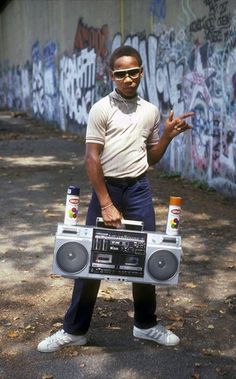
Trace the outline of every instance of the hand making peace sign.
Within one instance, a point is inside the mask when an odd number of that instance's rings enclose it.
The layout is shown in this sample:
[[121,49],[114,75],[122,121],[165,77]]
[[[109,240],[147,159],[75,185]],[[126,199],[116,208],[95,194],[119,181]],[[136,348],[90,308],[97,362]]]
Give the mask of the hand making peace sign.
[[185,120],[189,117],[193,116],[196,113],[192,112],[188,112],[181,115],[177,117],[174,117],[174,113],[172,109],[168,118],[165,123],[165,132],[169,134],[169,136],[171,139],[175,137],[181,133],[187,130],[192,129],[192,126]]

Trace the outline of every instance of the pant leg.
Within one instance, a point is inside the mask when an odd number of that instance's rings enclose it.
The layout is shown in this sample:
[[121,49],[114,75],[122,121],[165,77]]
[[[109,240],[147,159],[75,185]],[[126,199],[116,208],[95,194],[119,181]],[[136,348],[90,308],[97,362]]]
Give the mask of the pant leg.
[[95,280],[79,278],[74,281],[74,286],[71,303],[66,313],[64,318],[63,329],[68,333],[76,335],[81,335],[86,334],[89,328],[92,317],[93,311],[96,301],[97,295],[99,288],[100,284],[100,280]]
[[[137,183],[127,188],[124,195],[124,217],[128,219],[140,220],[144,222],[144,230],[151,231],[155,231],[155,215],[149,183],[147,178],[143,178]],[[154,285],[138,283],[133,283],[132,285],[134,304],[134,325],[140,328],[149,328],[156,325],[156,317],[155,313],[156,309],[156,300],[155,287]]]
[[[71,303],[66,313],[64,318],[63,329],[68,333],[76,335],[81,335],[85,334],[88,330],[91,322],[92,316],[98,293],[100,285],[100,280],[79,278],[74,281],[74,286],[72,296]],[[101,216],[101,211],[99,203],[94,191],[89,206],[86,221],[86,225],[96,225],[96,218]],[[113,199],[115,204],[119,204],[121,200],[121,195],[122,191],[118,188],[111,189],[112,194],[111,195]]]
[[134,325],[139,328],[143,329],[147,329],[153,327],[157,323],[155,314],[156,308],[156,298],[155,287],[154,285],[139,283],[132,283],[132,290],[134,302]]

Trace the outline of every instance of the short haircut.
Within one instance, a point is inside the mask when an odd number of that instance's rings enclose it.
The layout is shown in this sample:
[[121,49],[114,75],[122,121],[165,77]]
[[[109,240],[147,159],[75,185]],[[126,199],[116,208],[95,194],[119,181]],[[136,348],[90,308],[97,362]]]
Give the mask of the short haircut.
[[119,58],[125,56],[131,56],[136,58],[138,62],[139,66],[142,66],[142,59],[140,54],[136,49],[131,46],[123,45],[114,50],[110,58],[110,63],[109,65],[111,70],[115,69],[114,68],[115,61]]

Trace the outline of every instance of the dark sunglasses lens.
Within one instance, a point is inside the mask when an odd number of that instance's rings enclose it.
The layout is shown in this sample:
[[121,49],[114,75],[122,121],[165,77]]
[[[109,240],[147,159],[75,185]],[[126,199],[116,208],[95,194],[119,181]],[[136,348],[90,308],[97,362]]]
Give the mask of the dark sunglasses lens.
[[139,73],[140,75],[140,69],[134,69],[129,71],[128,70],[128,75],[131,77],[135,78],[138,77]]
[[114,74],[115,78],[119,79],[123,79],[126,75],[126,71],[117,71],[119,72],[114,72]]

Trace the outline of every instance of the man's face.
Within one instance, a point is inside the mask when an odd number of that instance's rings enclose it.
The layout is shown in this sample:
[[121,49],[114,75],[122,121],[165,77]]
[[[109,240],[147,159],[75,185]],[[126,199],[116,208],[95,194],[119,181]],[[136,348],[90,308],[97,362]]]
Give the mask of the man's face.
[[124,56],[117,59],[114,64],[114,68],[112,72],[112,80],[115,82],[118,92],[125,97],[132,97],[136,95],[136,92],[140,82],[140,80],[143,75],[143,71],[142,67],[140,67],[138,62],[136,58],[131,56]]

